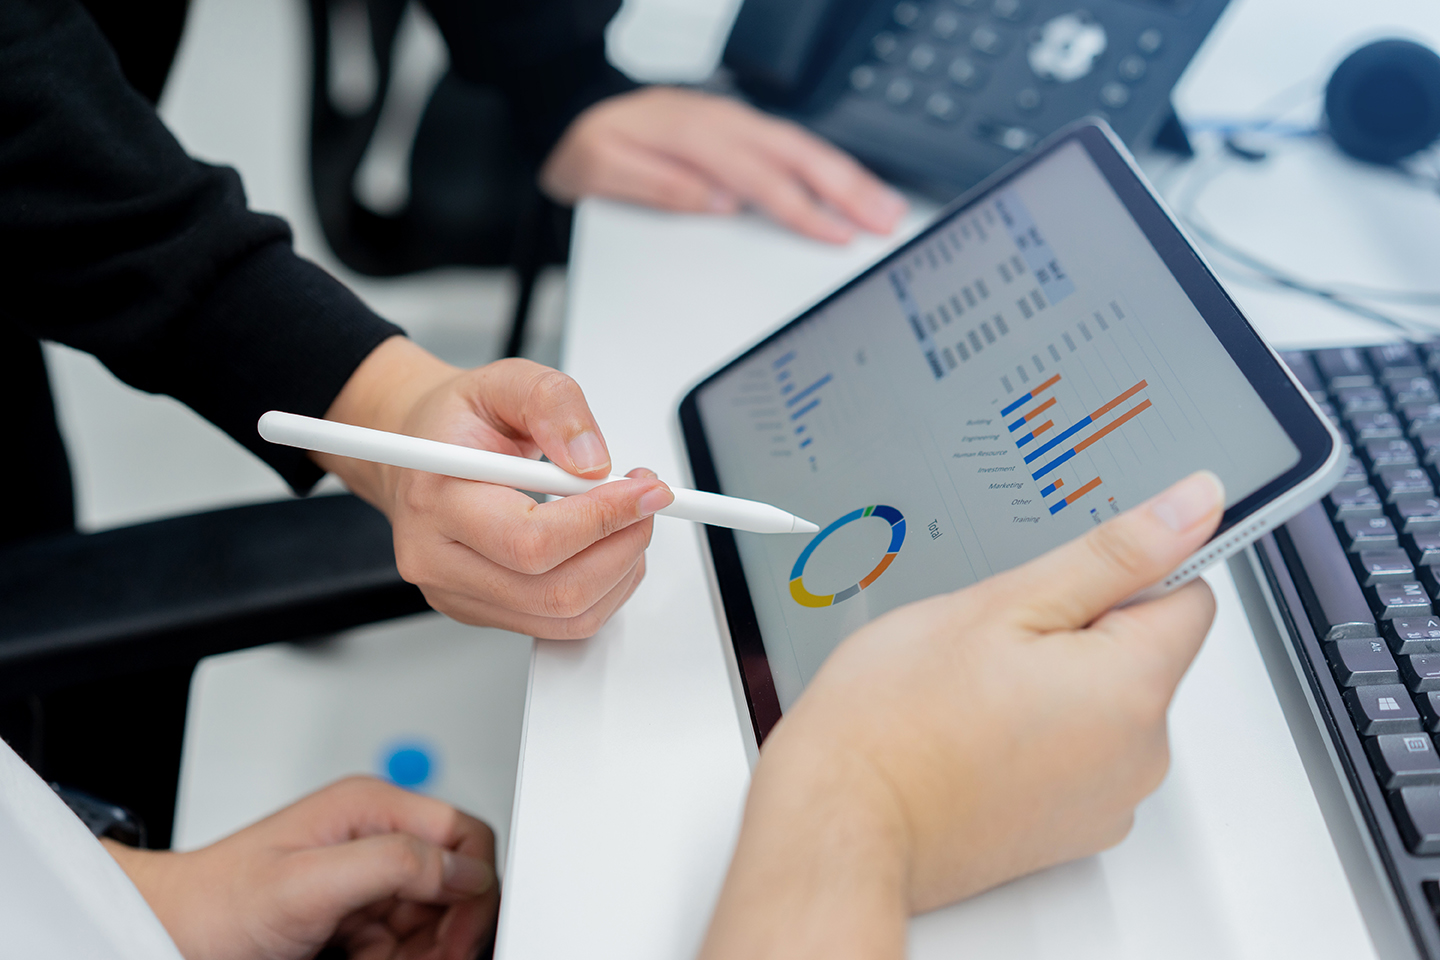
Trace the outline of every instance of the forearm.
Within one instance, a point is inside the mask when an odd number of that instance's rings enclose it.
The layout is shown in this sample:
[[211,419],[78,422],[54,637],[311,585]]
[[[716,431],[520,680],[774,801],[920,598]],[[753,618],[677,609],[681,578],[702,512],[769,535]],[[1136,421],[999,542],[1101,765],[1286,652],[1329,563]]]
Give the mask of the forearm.
[[754,960],[760,958],[847,960],[898,960],[904,953],[908,906],[907,883],[907,829],[883,787],[841,758],[817,756],[802,744],[777,743],[778,729],[755,771],[737,849],[701,953],[702,960]]

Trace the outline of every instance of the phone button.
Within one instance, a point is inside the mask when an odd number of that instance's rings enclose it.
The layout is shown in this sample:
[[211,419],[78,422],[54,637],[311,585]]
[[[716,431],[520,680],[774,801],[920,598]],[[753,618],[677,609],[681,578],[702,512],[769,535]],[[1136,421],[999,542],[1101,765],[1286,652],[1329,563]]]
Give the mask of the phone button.
[[1137,37],[1137,47],[1140,51],[1148,56],[1157,53],[1163,45],[1163,36],[1159,30],[1154,28],[1148,28]]
[[908,60],[909,66],[917,72],[924,74],[929,73],[935,66],[938,56],[934,48],[927,44],[922,43],[917,45],[911,50]]
[[862,65],[854,68],[850,74],[850,86],[858,92],[864,92],[873,88],[878,78],[875,69],[867,65]]
[[985,76],[982,70],[968,57],[961,56],[954,59],[950,64],[947,72],[950,79],[957,85],[971,89],[978,89],[984,85]]
[[1003,52],[1005,45],[1005,38],[1000,32],[988,25],[981,25],[972,32],[970,38],[971,46],[976,50],[987,55],[996,56]]
[[1033,131],[1021,126],[1008,124],[991,119],[986,119],[977,124],[976,131],[980,137],[1015,153],[1020,153],[1030,149],[1038,139],[1038,135]]
[[885,90],[885,99],[894,106],[902,106],[910,101],[914,93],[914,84],[906,77],[896,77],[890,81]]
[[1138,81],[1146,74],[1147,64],[1144,58],[1134,54],[1130,54],[1121,59],[1117,67],[1117,72],[1121,79],[1130,82]]
[[1015,96],[1016,106],[1023,111],[1032,112],[1039,109],[1042,104],[1042,99],[1039,91],[1029,87],[1018,90]]
[[1131,95],[1129,89],[1121,83],[1111,81],[1102,86],[1099,96],[1101,102],[1111,108],[1120,108],[1127,104]]
[[881,61],[894,62],[899,56],[900,43],[893,33],[881,32],[874,37],[871,44],[873,52]]
[[961,107],[949,94],[942,92],[935,92],[930,95],[925,104],[925,111],[928,116],[935,120],[943,122],[950,122],[959,117],[962,111]]

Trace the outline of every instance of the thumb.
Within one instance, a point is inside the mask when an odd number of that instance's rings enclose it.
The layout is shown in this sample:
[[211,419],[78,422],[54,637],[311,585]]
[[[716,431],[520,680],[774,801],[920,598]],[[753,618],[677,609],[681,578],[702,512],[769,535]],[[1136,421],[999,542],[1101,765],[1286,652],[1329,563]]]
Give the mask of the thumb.
[[1086,626],[1101,614],[1166,576],[1183,560],[1206,542],[1218,525],[1224,510],[1224,489],[1219,477],[1208,471],[1198,471],[1136,507],[1024,565],[994,579],[1001,603],[1025,616],[1032,628],[1042,632]]
[[326,915],[336,921],[360,909],[391,898],[429,904],[448,904],[482,896],[497,882],[492,866],[484,860],[452,851],[405,833],[388,833],[296,852],[288,858],[288,895],[306,906],[312,916]]

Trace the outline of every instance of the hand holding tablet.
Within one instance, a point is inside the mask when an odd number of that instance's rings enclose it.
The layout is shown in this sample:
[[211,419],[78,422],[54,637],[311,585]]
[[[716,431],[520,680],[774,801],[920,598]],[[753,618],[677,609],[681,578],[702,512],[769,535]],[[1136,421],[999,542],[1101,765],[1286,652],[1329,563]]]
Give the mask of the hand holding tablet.
[[957,201],[921,233],[701,382],[680,404],[680,422],[698,488],[780,504],[823,525],[811,541],[706,531],[751,756],[843,638],[889,610],[998,575],[1088,532],[1198,469],[1218,474],[1230,496],[1216,534],[1151,588],[1151,596],[1172,590],[1324,494],[1345,469],[1344,443],[1237,309],[1103,124],[1089,121],[1072,127]]
[[1032,871],[1109,848],[1128,834],[1136,804],[1159,785],[1167,768],[1165,709],[1211,623],[1215,603],[1204,581],[1116,612],[1111,606],[1159,581],[1209,538],[1220,520],[1224,493],[1213,476],[1201,472],[1083,536],[1023,565],[959,591],[908,604],[871,622],[841,643],[767,742],[752,781],[739,843],[701,956],[706,960],[763,957],[902,957],[908,915],[936,908]]

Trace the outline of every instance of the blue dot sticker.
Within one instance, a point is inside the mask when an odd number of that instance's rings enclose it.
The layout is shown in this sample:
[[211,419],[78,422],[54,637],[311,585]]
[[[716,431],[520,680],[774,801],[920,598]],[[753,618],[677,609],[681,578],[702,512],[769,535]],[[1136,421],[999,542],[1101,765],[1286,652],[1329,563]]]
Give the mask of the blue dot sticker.
[[412,742],[394,745],[385,755],[382,766],[385,777],[396,785],[410,789],[421,789],[432,779],[435,766],[432,756],[432,752],[423,745]]

